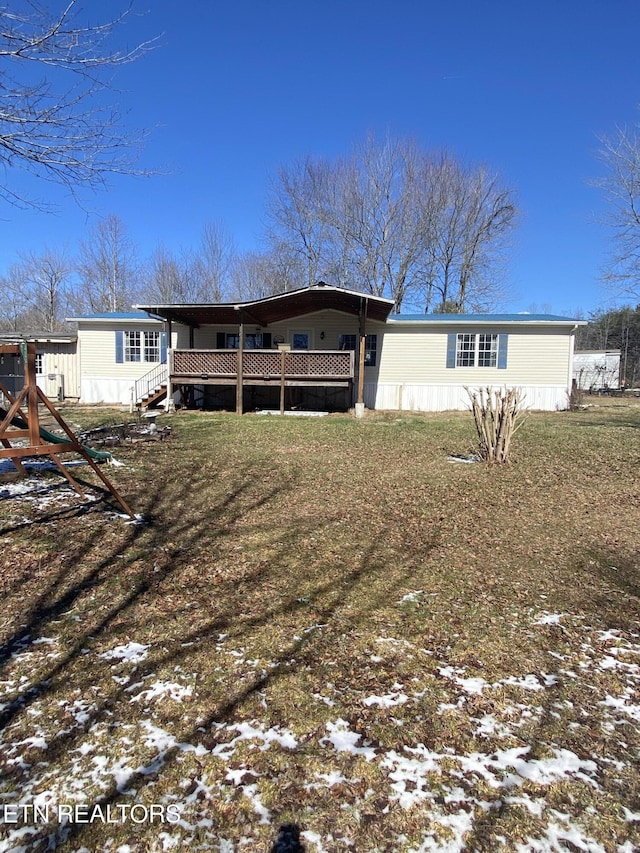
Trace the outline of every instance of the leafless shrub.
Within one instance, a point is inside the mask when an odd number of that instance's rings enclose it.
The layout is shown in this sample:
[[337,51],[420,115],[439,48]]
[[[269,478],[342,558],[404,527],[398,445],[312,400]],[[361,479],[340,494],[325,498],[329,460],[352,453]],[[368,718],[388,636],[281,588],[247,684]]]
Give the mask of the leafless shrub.
[[465,386],[471,401],[471,410],[473,414],[479,442],[478,454],[487,463],[504,463],[508,461],[513,436],[522,423],[521,415],[523,411],[522,404],[525,397],[520,390],[515,388],[493,389],[489,387],[472,390]]

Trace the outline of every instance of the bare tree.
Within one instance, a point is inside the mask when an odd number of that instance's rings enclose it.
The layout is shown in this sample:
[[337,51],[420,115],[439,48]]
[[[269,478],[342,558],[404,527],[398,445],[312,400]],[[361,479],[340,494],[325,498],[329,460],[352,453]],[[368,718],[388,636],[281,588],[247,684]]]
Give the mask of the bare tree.
[[600,154],[607,173],[604,178],[596,182],[604,191],[609,207],[609,213],[605,221],[611,232],[613,240],[613,248],[603,277],[606,284],[617,292],[635,297],[640,296],[640,123],[629,129],[619,127],[613,137],[602,137]]
[[431,240],[427,248],[428,272],[425,305],[427,309],[439,305],[453,305],[456,311],[470,310],[489,310],[503,297],[501,272],[509,237],[515,221],[516,211],[512,192],[501,186],[498,176],[490,173],[483,167],[466,167],[446,156],[429,166],[429,179],[424,183],[430,187],[432,217]]
[[79,283],[76,293],[77,310],[88,310],[96,312],[129,310],[136,298],[138,267],[136,248],[128,234],[122,221],[118,216],[111,214],[98,223],[88,240],[81,243],[77,268]]
[[0,291],[2,295],[0,302],[0,329],[7,332],[17,332],[29,327],[28,321],[30,308],[30,304],[24,283],[23,269],[19,264],[12,264],[5,275],[0,280]]
[[21,325],[31,327],[34,331],[55,332],[64,328],[64,317],[68,302],[73,266],[63,253],[46,248],[42,254],[31,253],[23,256],[21,263],[13,267],[13,285],[18,291],[25,304],[26,310],[21,319]]
[[332,167],[325,161],[308,158],[287,168],[280,168],[276,182],[272,183],[267,215],[270,223],[268,238],[271,249],[281,254],[284,246],[288,255],[297,255],[304,268],[304,276],[299,285],[313,286],[323,276],[322,264],[327,262],[326,248],[330,230],[327,220],[327,201],[330,196],[334,175]]
[[179,257],[160,243],[142,268],[140,279],[141,286],[140,297],[142,301],[154,302],[158,304],[171,304],[195,301],[193,283],[191,275],[191,257],[187,254]]
[[414,280],[428,238],[430,210],[423,193],[424,187],[421,181],[421,154],[413,143],[387,140],[381,147],[370,137],[350,160],[336,170],[338,185],[342,187],[341,202],[330,205],[327,215],[339,237],[337,243],[343,278],[361,289],[379,296],[387,295],[394,299],[398,311],[407,293],[416,284]]
[[[65,186],[74,193],[80,185],[94,188],[104,183],[106,176],[115,173],[136,173],[134,152],[145,134],[133,134],[124,128],[116,105],[103,95],[111,88],[114,71],[142,56],[154,43],[148,42],[121,50],[109,46],[115,32],[131,14],[131,4],[115,17],[98,22],[85,15],[77,0],[67,0],[61,11],[54,13],[36,0],[14,0],[0,9],[0,160],[7,176],[15,166]],[[5,179],[0,185],[0,195],[5,201],[20,206],[47,206],[27,197]]]
[[235,247],[232,237],[220,223],[206,223],[202,231],[200,244],[194,253],[191,262],[190,274],[195,298],[197,302],[223,302],[228,291],[232,267],[235,259]]
[[298,288],[303,280],[305,270],[299,256],[289,254],[283,249],[276,248],[270,252],[260,253],[247,253],[237,257],[231,273],[232,289],[230,294],[234,299],[245,300],[259,299]]
[[413,142],[388,139],[381,146],[370,137],[351,157],[333,164],[309,159],[280,173],[272,191],[269,211],[271,226],[269,234],[272,248],[300,254],[306,264],[306,284],[312,284],[320,278],[394,299],[397,311],[406,303],[429,311],[438,305],[453,304],[457,309],[488,307],[500,294],[501,264],[515,220],[516,211],[512,192],[502,187],[498,178],[483,168],[464,166],[447,155],[421,151]]

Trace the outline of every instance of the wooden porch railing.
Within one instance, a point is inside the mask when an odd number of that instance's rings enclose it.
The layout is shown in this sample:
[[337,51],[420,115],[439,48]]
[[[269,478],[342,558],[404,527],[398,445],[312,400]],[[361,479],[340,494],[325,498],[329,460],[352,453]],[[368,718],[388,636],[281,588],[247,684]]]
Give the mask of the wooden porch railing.
[[[330,382],[348,382],[354,378],[354,352],[329,350],[294,350],[282,352],[275,350],[244,350],[242,354],[242,377],[244,382],[260,384],[281,380],[284,366],[284,378],[287,383],[320,384]],[[172,383],[191,383],[236,384],[238,376],[238,350],[170,350],[170,378]]]

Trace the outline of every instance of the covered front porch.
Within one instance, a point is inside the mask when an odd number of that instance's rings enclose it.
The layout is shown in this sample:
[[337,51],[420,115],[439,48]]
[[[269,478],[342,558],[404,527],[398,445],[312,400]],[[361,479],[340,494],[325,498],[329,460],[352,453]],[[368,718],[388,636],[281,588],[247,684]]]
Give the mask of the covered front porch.
[[[198,305],[143,305],[137,307],[165,321],[169,341],[175,342],[168,352],[168,374],[167,401],[178,395],[180,404],[190,407],[199,401],[216,399],[218,407],[230,408],[233,394],[236,411],[240,414],[248,408],[256,408],[256,400],[267,400],[284,414],[285,407],[308,406],[311,400],[339,401],[342,408],[363,403],[364,374],[367,361],[366,343],[369,323],[385,322],[393,304],[390,300],[320,284],[311,287],[245,303]],[[206,342],[218,343],[214,348]]]

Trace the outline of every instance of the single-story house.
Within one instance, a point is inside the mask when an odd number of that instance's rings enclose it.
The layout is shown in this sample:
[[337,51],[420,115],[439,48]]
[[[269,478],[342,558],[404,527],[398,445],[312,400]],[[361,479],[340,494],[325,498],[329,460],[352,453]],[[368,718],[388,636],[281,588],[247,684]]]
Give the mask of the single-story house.
[[532,409],[553,410],[567,408],[571,386],[575,331],[584,321],[546,314],[394,314],[392,300],[319,283],[315,286],[252,301],[212,304],[143,304],[132,312],[78,317],[78,349],[81,362],[81,401],[129,404],[166,399],[180,405],[226,408],[240,412],[260,408],[346,409],[357,403],[372,409],[430,411],[467,408],[469,400],[465,387],[519,387],[525,395],[525,404]]
[[588,350],[574,352],[573,377],[576,385],[579,389],[594,392],[612,389],[618,389],[620,385],[620,366],[621,354],[620,350]]
[[[36,352],[36,383],[50,399],[59,401],[67,399],[76,400],[80,397],[79,361],[77,355],[77,333],[52,333],[46,332],[29,334],[0,333],[0,343],[14,343],[22,341],[35,344]],[[21,390],[24,382],[24,368],[19,359],[8,356],[3,356],[0,370],[5,386],[10,393]]]

